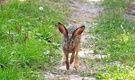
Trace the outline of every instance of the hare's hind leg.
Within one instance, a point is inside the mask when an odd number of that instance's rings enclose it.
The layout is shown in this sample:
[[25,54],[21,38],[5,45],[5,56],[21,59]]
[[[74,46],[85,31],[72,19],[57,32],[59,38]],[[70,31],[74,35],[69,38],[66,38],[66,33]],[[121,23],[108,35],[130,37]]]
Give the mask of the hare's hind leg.
[[79,59],[78,52],[80,47],[80,43],[78,43],[78,45],[75,50],[75,61],[74,65],[76,72],[79,67]]
[[72,64],[74,60],[74,56],[75,52],[73,52],[70,59],[70,64]]
[[78,50],[75,55],[75,61],[74,65],[76,72],[79,67],[79,61]]
[[61,61],[61,63],[63,66],[66,62],[66,55],[64,53]]

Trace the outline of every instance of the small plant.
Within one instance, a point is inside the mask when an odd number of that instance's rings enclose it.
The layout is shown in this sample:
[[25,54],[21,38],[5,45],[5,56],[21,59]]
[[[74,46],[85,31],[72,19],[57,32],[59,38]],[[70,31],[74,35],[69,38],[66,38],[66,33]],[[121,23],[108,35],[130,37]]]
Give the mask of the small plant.
[[80,76],[85,77],[94,75],[90,72],[88,71],[82,71],[80,74]]

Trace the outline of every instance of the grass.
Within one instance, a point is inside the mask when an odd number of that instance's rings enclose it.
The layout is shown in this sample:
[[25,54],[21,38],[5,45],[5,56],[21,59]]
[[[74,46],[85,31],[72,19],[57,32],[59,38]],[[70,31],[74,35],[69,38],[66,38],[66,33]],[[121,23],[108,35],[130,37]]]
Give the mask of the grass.
[[[43,68],[43,66],[46,70],[48,66],[50,67],[60,58],[56,58],[61,55],[55,51],[58,48],[60,40],[59,41],[60,37],[55,37],[59,35],[59,33],[56,29],[55,24],[60,21],[64,22],[65,17],[63,13],[59,11],[55,11],[54,7],[50,6],[46,1],[39,2],[38,0],[35,0],[20,2],[17,0],[11,0],[11,1],[4,4],[1,4],[0,11],[0,60],[0,79],[3,80],[20,80],[18,79],[27,80],[41,80],[41,76],[38,70],[39,68]],[[43,7],[43,11],[42,8],[40,11],[39,7]]]
[[[64,12],[67,13],[69,12],[61,9],[66,7],[64,3],[60,9],[60,4],[50,4],[46,1],[31,0],[29,1],[20,2],[17,0],[9,0],[11,1],[4,4],[1,4],[0,9],[0,79],[3,80],[43,80],[42,76],[38,69],[47,70],[49,69],[51,72],[51,66],[55,65],[56,62],[59,61],[61,55],[55,50],[59,48],[60,39],[59,33],[56,29],[57,29],[54,25],[58,22],[65,22],[67,19],[64,14]],[[100,80],[102,79],[107,80],[113,79],[116,80],[122,79],[130,80],[135,79],[135,65],[134,67],[135,61],[135,52],[134,48],[135,40],[134,32],[135,34],[134,25],[134,21],[130,20],[126,18],[124,12],[126,11],[123,9],[129,7],[130,0],[104,0],[103,4],[105,8],[104,12],[98,17],[96,26],[93,31],[97,36],[97,40],[93,40],[97,45],[94,52],[99,53],[102,52],[98,51],[99,47],[101,49],[103,54],[108,54],[111,56],[103,59],[98,59],[92,60],[90,59],[87,65],[91,67],[89,68],[98,71],[92,74],[88,71],[82,71],[79,76],[93,76]],[[50,0],[55,3],[60,2],[64,2],[64,0]],[[53,70],[52,72],[57,71]],[[53,6],[56,5],[56,7]]]
[[[94,41],[99,45],[97,47],[103,48],[102,53],[106,54],[110,54],[110,57],[106,58],[101,60],[101,62],[104,62],[104,64],[108,64],[107,66],[101,67],[97,70],[100,72],[95,73],[94,76],[98,79],[103,79],[108,80],[112,79],[117,80],[122,79],[131,80],[135,79],[135,68],[134,70],[135,64],[135,45],[134,47],[135,41],[135,37],[134,35],[135,31],[134,29],[135,25],[133,19],[127,19],[126,15],[125,14],[126,10],[123,8],[128,8],[131,6],[128,6],[132,0],[104,0],[103,3],[104,7],[104,11],[97,19],[96,26],[93,31],[93,32],[99,36],[97,36],[98,40]],[[118,64],[109,64],[114,62],[116,61],[120,61],[120,63]]]

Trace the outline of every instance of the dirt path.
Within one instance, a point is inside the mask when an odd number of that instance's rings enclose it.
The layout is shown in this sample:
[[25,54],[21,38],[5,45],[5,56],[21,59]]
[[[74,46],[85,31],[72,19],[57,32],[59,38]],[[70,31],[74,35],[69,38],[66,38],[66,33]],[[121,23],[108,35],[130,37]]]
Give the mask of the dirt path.
[[[94,44],[90,44],[90,42],[88,40],[92,38],[95,38],[93,34],[87,33],[90,32],[91,29],[95,19],[100,13],[103,9],[102,7],[98,5],[100,2],[99,0],[84,0],[86,1],[78,0],[70,0],[70,6],[71,4],[70,8],[72,11],[72,13],[70,17],[71,18],[70,23],[71,23],[78,26],[83,25],[81,24],[85,25],[85,30],[83,34],[82,33],[82,38],[81,42],[82,46],[81,47],[81,51],[79,53],[80,57],[85,57],[85,54],[83,53],[94,53],[92,49],[91,51],[90,48],[95,46]],[[78,22],[76,23],[74,23],[74,20]]]
[[[44,77],[48,77],[51,80],[95,80],[95,78],[90,75],[96,71],[93,69],[88,67],[89,65],[85,59],[87,57],[89,57],[89,59],[100,58],[104,57],[107,55],[94,54],[94,51],[90,49],[92,48],[90,47],[94,47],[94,44],[90,44],[87,40],[95,37],[93,35],[89,33],[88,35],[88,33],[93,24],[95,17],[99,15],[100,11],[102,11],[103,8],[102,7],[98,5],[96,5],[100,3],[99,0],[98,1],[94,0],[96,1],[86,0],[85,1],[79,0],[69,0],[69,7],[71,10],[70,20],[69,22],[70,24],[79,25],[84,24],[86,26],[85,31],[82,35],[82,39],[81,44],[82,42],[81,50],[79,51],[80,61],[80,66],[79,71],[80,72],[76,73],[73,67],[73,63],[71,66],[70,64],[70,69],[69,74],[64,74],[61,72],[66,71],[66,68],[64,64],[64,66],[60,65],[55,66],[53,71],[51,72],[44,72]],[[87,74],[87,76],[83,77],[81,77],[85,74]]]
[[135,1],[131,3],[129,9],[126,10],[128,10],[126,14],[128,19],[134,20],[135,22]]

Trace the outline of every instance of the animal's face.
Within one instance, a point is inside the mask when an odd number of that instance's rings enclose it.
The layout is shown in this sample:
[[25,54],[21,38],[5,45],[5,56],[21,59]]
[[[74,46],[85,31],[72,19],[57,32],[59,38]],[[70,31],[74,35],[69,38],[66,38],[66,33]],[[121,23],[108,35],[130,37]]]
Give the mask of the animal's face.
[[70,50],[75,48],[75,42],[73,38],[71,37],[67,37],[63,39],[63,48],[67,50]]
[[[80,38],[77,37],[80,36],[84,29],[85,27],[85,26],[82,26],[78,28],[71,33],[69,33],[70,31],[69,29],[68,30],[61,23],[58,23],[58,28],[59,28],[59,30],[63,34],[63,48],[67,50],[70,50],[76,47],[75,46],[79,44]],[[69,32],[68,31],[69,31]]]

